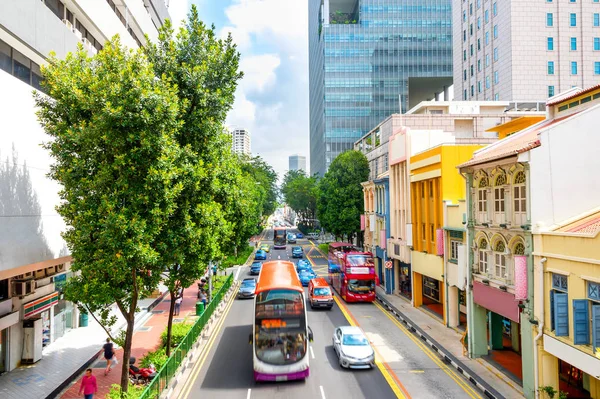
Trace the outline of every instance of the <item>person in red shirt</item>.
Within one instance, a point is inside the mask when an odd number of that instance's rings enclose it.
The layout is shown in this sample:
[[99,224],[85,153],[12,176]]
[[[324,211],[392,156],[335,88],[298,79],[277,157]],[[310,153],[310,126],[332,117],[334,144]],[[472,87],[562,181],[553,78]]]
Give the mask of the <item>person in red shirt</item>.
[[80,396],[83,392],[85,399],[92,399],[94,394],[97,393],[97,384],[96,377],[92,375],[92,369],[88,368],[85,373],[84,377],[83,377],[79,391]]

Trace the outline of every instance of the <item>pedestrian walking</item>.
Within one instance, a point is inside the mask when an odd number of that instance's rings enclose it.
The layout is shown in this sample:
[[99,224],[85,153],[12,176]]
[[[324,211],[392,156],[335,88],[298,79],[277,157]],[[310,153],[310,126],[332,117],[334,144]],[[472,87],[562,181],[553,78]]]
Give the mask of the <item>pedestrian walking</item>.
[[96,378],[92,373],[92,369],[88,368],[85,373],[84,377],[83,377],[79,391],[79,395],[83,394],[85,399],[93,399],[93,395],[97,393],[98,390]]
[[174,315],[177,316],[180,314],[180,310],[183,299],[182,296],[178,296],[175,301]]
[[114,346],[112,342],[110,342],[110,338],[107,338],[105,344],[103,345],[104,357],[107,362],[107,365],[105,370],[104,373],[105,376],[110,372],[112,364],[117,364],[117,360],[116,359]]
[[200,294],[200,300],[204,305],[206,309],[207,301],[208,303],[207,298],[206,291],[202,290]]

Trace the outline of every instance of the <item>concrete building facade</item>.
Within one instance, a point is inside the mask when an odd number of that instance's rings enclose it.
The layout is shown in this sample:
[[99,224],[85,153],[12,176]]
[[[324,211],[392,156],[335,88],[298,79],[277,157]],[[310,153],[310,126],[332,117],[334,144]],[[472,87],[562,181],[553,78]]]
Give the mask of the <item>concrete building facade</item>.
[[454,83],[456,98],[464,100],[514,100],[547,99],[574,86],[587,87],[600,83],[600,2],[576,0],[533,1],[525,0],[472,0],[464,1],[454,0],[453,5],[453,41]]
[[47,178],[52,160],[40,144],[48,139],[38,122],[35,112],[32,90],[40,90],[40,66],[46,62],[48,54],[53,50],[60,59],[76,49],[79,42],[91,55],[102,49],[104,42],[119,33],[123,45],[134,48],[145,44],[145,33],[154,41],[158,36],[158,27],[169,17],[165,3],[161,0],[62,1],[58,0],[7,0],[0,3],[0,115],[3,122],[0,137],[0,248],[0,373],[12,370],[25,361],[35,361],[37,357],[24,350],[26,337],[24,325],[41,319],[41,335],[34,337],[34,344],[44,350],[69,329],[78,327],[78,311],[72,304],[64,300],[62,289],[70,274],[71,256],[60,234],[67,228],[55,209],[59,201],[59,185]]

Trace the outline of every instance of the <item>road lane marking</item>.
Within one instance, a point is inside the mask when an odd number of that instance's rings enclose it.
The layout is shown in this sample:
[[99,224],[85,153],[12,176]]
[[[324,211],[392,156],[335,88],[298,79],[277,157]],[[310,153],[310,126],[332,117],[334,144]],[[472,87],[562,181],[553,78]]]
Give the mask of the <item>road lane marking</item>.
[[248,399],[250,399],[251,395],[251,389],[248,389],[247,398]]
[[237,295],[238,286],[236,287],[231,296],[230,300],[225,309],[220,320],[217,323],[214,328],[212,335],[207,342],[193,368],[188,378],[184,383],[183,388],[180,392],[178,397],[181,399],[187,399],[202,367],[208,356],[224,323]]
[[[395,374],[386,362],[378,359],[383,359],[379,353],[377,348],[373,347],[376,354],[376,359],[375,361],[376,365],[384,377],[386,381],[398,399],[411,399],[411,396]],[[336,295],[334,296],[334,300],[351,326],[360,326],[359,324],[353,316],[348,310],[345,305],[343,305]]]
[[312,359],[315,359],[314,350],[313,352],[313,347],[311,346],[309,347],[310,349]]
[[409,370],[409,373],[424,373],[424,370]]
[[240,265],[237,269],[237,271],[234,279],[237,280],[238,280],[240,272],[241,272],[241,267]]
[[454,371],[447,366],[439,357],[434,354],[430,348],[419,340],[404,326],[378,303],[374,301],[374,305],[380,310],[402,331],[441,369],[463,389],[472,399],[482,398],[463,378],[454,373]]
[[321,384],[320,389],[322,399],[326,399],[323,386]]

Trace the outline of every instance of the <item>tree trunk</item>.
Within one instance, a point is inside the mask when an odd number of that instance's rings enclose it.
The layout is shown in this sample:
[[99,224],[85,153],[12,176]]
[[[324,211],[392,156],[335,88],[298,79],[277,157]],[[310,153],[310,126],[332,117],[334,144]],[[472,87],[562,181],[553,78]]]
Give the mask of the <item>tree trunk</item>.
[[170,291],[170,296],[171,300],[167,327],[167,334],[166,349],[165,347],[167,357],[169,357],[171,353],[171,344],[172,326],[174,311],[176,295],[176,291]]
[[123,349],[122,369],[121,374],[121,392],[128,392],[129,383],[129,379],[128,375],[129,371],[129,359],[131,355],[131,351],[133,332],[134,324],[135,320],[135,316],[136,300],[130,307],[131,311],[127,318],[127,326],[125,340],[125,345]]

